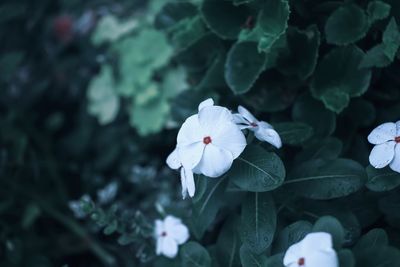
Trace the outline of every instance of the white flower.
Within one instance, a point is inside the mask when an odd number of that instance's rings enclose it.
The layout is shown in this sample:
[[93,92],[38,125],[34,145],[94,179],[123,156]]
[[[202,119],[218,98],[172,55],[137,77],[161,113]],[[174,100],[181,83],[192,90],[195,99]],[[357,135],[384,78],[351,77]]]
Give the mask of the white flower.
[[228,171],[232,164],[233,160],[237,158],[243,151],[246,145],[246,140],[244,135],[239,128],[234,122],[233,116],[228,109],[220,106],[214,106],[213,99],[208,99],[200,103],[198,114],[193,115],[186,119],[178,133],[176,149],[171,153],[167,159],[168,166],[173,169],[181,169],[182,194],[185,198],[187,191],[192,198],[195,192],[195,186],[193,177],[193,173],[200,174],[211,177],[218,177]]
[[245,107],[239,106],[238,109],[239,114],[234,114],[235,122],[239,125],[241,129],[248,129],[254,132],[256,138],[261,141],[265,141],[269,143],[277,148],[281,148],[282,144],[279,134],[275,131],[271,125],[266,122],[257,120]]
[[169,258],[173,258],[177,256],[178,250],[178,245],[181,245],[186,242],[189,238],[189,233],[188,228],[184,225],[180,219],[170,215],[163,220],[156,220],[155,223],[155,232],[154,232],[156,240],[156,254],[158,255],[162,254]]
[[318,233],[311,233],[307,235],[304,239],[297,243],[289,247],[284,256],[283,262],[285,267],[339,267],[337,255],[335,251],[332,247],[332,238],[330,234],[322,232]]
[[376,168],[383,168],[389,165],[391,169],[397,172],[400,172],[400,146],[397,144],[400,143],[400,120],[396,123],[385,123],[380,125],[371,132],[368,137],[368,140],[370,143],[375,145],[370,154],[369,159],[371,165]]

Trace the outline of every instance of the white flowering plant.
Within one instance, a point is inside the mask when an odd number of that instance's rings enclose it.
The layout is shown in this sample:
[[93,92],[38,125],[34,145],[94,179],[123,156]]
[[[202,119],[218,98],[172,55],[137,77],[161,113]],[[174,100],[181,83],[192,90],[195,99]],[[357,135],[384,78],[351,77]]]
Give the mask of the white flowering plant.
[[0,266],[11,267],[61,266],[110,267],[400,267],[400,33],[400,6],[397,0],[323,1],[311,0],[133,0],[53,1],[5,0],[0,3],[0,34],[2,38],[0,60]]

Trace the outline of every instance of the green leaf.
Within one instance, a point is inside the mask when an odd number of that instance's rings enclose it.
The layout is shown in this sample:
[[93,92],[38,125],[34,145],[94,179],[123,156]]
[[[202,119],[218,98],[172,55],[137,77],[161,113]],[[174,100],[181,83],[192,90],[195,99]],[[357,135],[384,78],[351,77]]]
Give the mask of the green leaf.
[[325,56],[319,64],[315,72],[315,75],[311,85],[311,90],[314,97],[323,101],[326,107],[334,112],[339,113],[349,104],[350,97],[354,97],[362,95],[369,87],[371,76],[370,70],[364,69],[359,69],[360,63],[364,56],[364,54],[360,49],[355,46],[348,46],[333,49]]
[[241,245],[240,240],[238,233],[239,222],[238,218],[234,217],[228,217],[219,234],[217,241],[217,256],[218,254],[217,260],[221,267],[241,267],[239,250]]
[[385,51],[385,46],[382,44],[378,44],[367,51],[367,52],[360,63],[360,68],[368,68],[375,67],[382,68],[387,66],[393,61],[385,54],[384,49]]
[[283,263],[284,253],[280,253],[272,256],[268,258],[267,262],[267,266],[270,267],[284,267]]
[[384,52],[387,57],[392,61],[393,61],[399,48],[400,44],[400,33],[395,19],[393,17],[388,24],[383,34],[383,40]]
[[[307,124],[314,128],[314,135],[319,137],[323,137],[331,135],[334,131],[336,127],[336,118],[335,114],[331,111],[325,108],[323,104],[313,98],[307,93],[302,95],[298,98],[293,106],[292,113],[292,117],[294,121],[302,122]],[[315,116],[316,113],[319,116]]]
[[388,246],[389,244],[389,240],[387,234],[384,229],[376,228],[371,230],[360,238],[360,239],[357,243],[354,248],[354,251],[356,254],[361,253],[366,250],[371,250],[369,251],[376,249],[380,247]]
[[353,43],[363,38],[366,34],[368,30],[369,26],[368,20],[366,14],[361,8],[354,4],[347,4],[340,7],[333,12],[329,17],[325,25],[325,29],[326,39],[328,43],[332,44],[341,45],[345,45]]
[[118,224],[117,220],[113,220],[109,225],[106,225],[108,226],[104,228],[103,233],[106,235],[110,235],[114,233],[118,228]]
[[279,71],[286,75],[295,75],[303,80],[309,77],[313,72],[317,63],[319,44],[320,46],[320,34],[317,27],[314,25],[308,28],[304,31],[292,27],[288,29],[286,39],[287,37],[287,49],[283,50],[283,52],[279,54],[277,61],[277,67]]
[[303,162],[310,160],[317,159],[323,159],[330,160],[338,158],[342,150],[343,146],[342,142],[338,139],[334,137],[329,137],[322,140],[313,140],[307,144],[303,151],[302,151],[296,155],[296,161]]
[[130,119],[130,125],[136,129],[140,135],[145,136],[149,134],[155,133],[161,130],[164,126],[169,113],[170,108],[168,103],[166,99],[159,96],[151,101],[147,101],[142,104],[133,104],[129,111]]
[[252,86],[259,76],[264,69],[264,65],[266,60],[266,53],[259,53],[257,50],[256,43],[252,42],[240,42],[234,44],[231,48],[228,54],[227,59],[225,66],[225,79],[228,85],[235,94],[242,94],[250,90]]
[[206,184],[206,189],[200,191],[205,191],[200,198],[194,198],[192,221],[191,219],[192,230],[196,237],[200,239],[208,228],[214,221],[217,214],[219,210],[222,205],[223,194],[224,194],[227,183],[226,177],[222,177],[217,179],[213,179],[201,176],[197,179],[204,179],[208,182]]
[[103,65],[101,70],[99,74],[92,79],[89,85],[87,93],[88,100],[89,102],[88,107],[88,111],[91,115],[96,116],[100,124],[107,124],[112,122],[116,117],[118,113],[120,104],[119,99],[115,91],[115,84],[111,67],[107,65]]
[[23,59],[25,55],[25,53],[21,51],[13,51],[15,52],[4,53],[4,51],[0,57],[0,80],[7,81],[12,78],[19,65]]
[[394,171],[393,171],[388,167],[381,169],[376,169],[370,165],[366,167],[367,176],[368,174],[368,179],[366,185],[367,188],[372,191],[379,192],[389,191],[399,186],[400,184],[400,174]]
[[285,252],[292,245],[302,240],[306,235],[312,231],[312,227],[313,227],[311,223],[307,221],[298,221],[296,222],[291,224],[287,226],[282,230],[280,232],[278,236],[274,242],[273,251],[274,253]]
[[343,249],[339,251],[338,250],[339,266],[342,267],[355,267],[356,265],[354,256],[351,250],[347,249]]
[[375,249],[371,249],[365,250],[355,255],[356,257],[357,266],[368,267],[391,267],[400,266],[400,252],[397,248],[386,246],[388,247],[382,246],[384,247],[379,247]]
[[266,255],[260,255],[254,254],[249,248],[244,245],[242,245],[240,249],[240,259],[243,267],[267,267],[267,259]]
[[209,32],[206,26],[203,21],[198,15],[194,17],[185,19],[181,21],[170,30],[171,36],[171,41],[176,53],[186,49],[198,41]]
[[171,30],[171,28],[175,26],[181,21],[187,18],[195,17],[197,13],[197,9],[195,5],[189,2],[170,2],[165,4],[157,15],[156,15],[154,23],[156,28],[166,30]]
[[100,45],[106,42],[113,42],[117,40],[138,27],[138,21],[133,19],[127,21],[123,23],[120,23],[115,16],[111,15],[106,16],[102,17],[97,26],[92,36],[92,43],[95,45]]
[[230,180],[240,188],[247,191],[256,192],[261,192],[274,190],[282,184],[285,177],[285,168],[280,158],[275,153],[266,151],[262,148],[258,146],[248,146],[244,152],[237,158],[228,174]]
[[234,5],[231,1],[221,0],[204,0],[200,8],[201,13],[206,23],[213,32],[217,34],[220,38],[225,39],[236,39],[238,35],[250,14],[246,7],[242,6],[238,7]]
[[210,267],[211,265],[211,259],[209,254],[207,250],[198,243],[196,242],[191,241],[185,244],[184,244],[180,250],[181,264],[182,267]]
[[316,221],[313,227],[312,232],[325,232],[331,234],[334,248],[337,249],[341,248],[344,242],[345,234],[343,227],[339,221],[334,217],[330,216],[323,216]]
[[349,159],[337,159],[329,161],[321,160],[312,160],[302,164],[295,168],[290,174],[284,184],[287,187],[296,194],[312,199],[331,199],[349,195],[361,189],[365,183],[366,175],[364,168],[358,163]]
[[369,2],[367,9],[367,13],[369,17],[370,22],[372,23],[378,20],[381,20],[386,18],[389,16],[391,7],[390,5],[382,1],[371,1],[373,2]]
[[273,240],[276,228],[276,212],[273,200],[269,193],[249,193],[244,201],[242,205],[241,222],[241,238],[244,244],[255,254],[260,254],[266,251],[271,244]]
[[261,51],[267,52],[272,46],[286,30],[290,12],[288,1],[282,0],[265,0],[261,9],[257,23],[257,27],[259,27],[261,31],[261,37],[259,41],[258,49]]
[[313,134],[313,128],[308,125],[304,123],[298,122],[281,122],[283,123],[278,123],[273,125],[275,130],[277,131],[280,136],[282,140],[283,144],[296,145],[302,144],[304,142],[310,138]]

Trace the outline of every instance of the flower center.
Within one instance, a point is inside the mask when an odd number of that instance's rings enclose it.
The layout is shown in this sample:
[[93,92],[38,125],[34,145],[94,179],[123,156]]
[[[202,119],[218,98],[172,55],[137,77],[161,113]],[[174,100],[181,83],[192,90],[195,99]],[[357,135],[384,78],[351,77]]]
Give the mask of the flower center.
[[298,260],[298,265],[300,266],[304,266],[305,264],[305,257],[304,259],[303,257]]
[[258,125],[259,124],[253,122],[249,124],[253,127],[257,127]]
[[167,234],[164,230],[161,234],[162,238],[163,237],[167,236]]
[[395,137],[395,141],[396,143],[400,143],[400,136],[396,136],[398,137]]
[[207,145],[212,142],[212,140],[210,136],[207,136],[203,138],[203,142],[206,146]]

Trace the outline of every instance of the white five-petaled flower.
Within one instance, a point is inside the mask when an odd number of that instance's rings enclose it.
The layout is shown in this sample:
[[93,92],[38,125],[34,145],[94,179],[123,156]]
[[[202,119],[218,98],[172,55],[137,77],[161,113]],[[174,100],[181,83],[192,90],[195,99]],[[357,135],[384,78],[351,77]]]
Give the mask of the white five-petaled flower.
[[184,225],[180,219],[170,215],[163,220],[155,220],[155,230],[154,232],[156,240],[156,255],[163,255],[169,258],[173,258],[177,256],[178,250],[178,246],[186,242],[189,238],[189,233],[188,228]]
[[282,144],[279,134],[275,131],[271,125],[264,121],[259,121],[245,108],[239,105],[238,110],[239,114],[234,114],[234,118],[236,123],[238,124],[241,129],[248,129],[254,132],[256,138],[261,141],[265,141],[269,143],[277,148],[281,148]]
[[289,247],[284,256],[283,262],[285,267],[339,267],[337,255],[335,251],[332,247],[332,238],[330,234],[322,232],[317,233],[311,233],[307,235],[304,239],[297,243]]
[[233,115],[226,107],[216,106],[211,98],[201,102],[198,108],[198,114],[193,115],[186,119],[178,133],[176,149],[171,153],[167,159],[168,166],[173,169],[181,169],[182,194],[184,198],[188,192],[192,198],[195,192],[195,185],[193,177],[193,173],[200,174],[210,177],[218,177],[228,171],[231,166],[233,161],[242,153],[246,146],[246,140],[244,135],[234,121]]
[[370,154],[369,159],[371,165],[376,168],[383,168],[388,165],[393,170],[400,173],[400,146],[397,144],[400,143],[400,121],[394,123],[390,122],[381,124],[370,133],[368,137],[368,140],[370,143],[375,145]]

